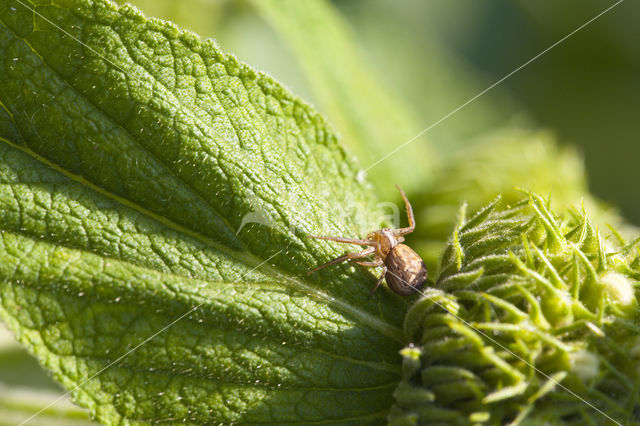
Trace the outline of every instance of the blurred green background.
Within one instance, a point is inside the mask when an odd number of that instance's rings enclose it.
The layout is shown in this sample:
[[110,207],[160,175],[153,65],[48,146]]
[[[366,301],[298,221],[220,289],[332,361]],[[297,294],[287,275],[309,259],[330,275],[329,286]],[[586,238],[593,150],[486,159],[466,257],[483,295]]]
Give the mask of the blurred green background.
[[[640,24],[640,2],[627,0],[446,120],[413,143],[436,145],[440,156],[451,155],[484,135],[512,127],[548,130],[560,144],[577,147],[586,164],[589,188],[594,195],[617,207],[628,222],[640,224],[640,198],[636,189],[640,151]],[[426,128],[613,4],[607,1],[585,0],[553,1],[451,0],[447,1],[335,0],[333,4],[344,19],[361,55],[375,77],[403,102],[412,105],[422,128]],[[147,15],[167,19],[204,37],[216,39],[224,51],[237,55],[241,60],[273,75],[301,97],[324,110],[290,46],[258,12],[251,1],[211,0],[137,0],[132,2]],[[33,413],[61,392],[26,353],[14,343],[8,332],[0,330],[0,393],[7,389],[12,396],[0,404],[0,424],[15,424],[15,413]],[[84,423],[86,418],[78,409],[64,404],[56,409],[65,414],[65,419]],[[54,424],[57,414],[55,409],[31,424]],[[503,155],[489,145],[487,155]]]

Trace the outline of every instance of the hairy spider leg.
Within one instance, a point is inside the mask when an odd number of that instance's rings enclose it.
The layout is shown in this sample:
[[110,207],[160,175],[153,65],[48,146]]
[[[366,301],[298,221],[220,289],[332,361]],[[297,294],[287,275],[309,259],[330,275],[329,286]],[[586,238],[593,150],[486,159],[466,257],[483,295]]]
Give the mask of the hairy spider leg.
[[356,261],[352,262],[362,266],[371,267],[381,266],[385,263],[382,260],[378,259],[379,260],[369,261]]
[[347,253],[332,260],[311,270],[307,273],[308,275],[321,269],[334,264],[339,263],[346,260],[352,259],[356,259],[368,256],[374,253],[376,249],[375,247],[370,247],[366,249],[359,252],[355,252]]
[[415,230],[415,221],[413,211],[411,205],[408,200],[403,190],[396,184],[396,187],[399,191],[404,201],[409,225],[408,227],[396,229],[392,231],[395,236],[400,236],[408,234]]
[[368,240],[354,239],[338,237],[322,236],[308,235],[308,237],[338,242],[341,243],[345,243],[364,246],[369,246],[377,244],[372,241]]

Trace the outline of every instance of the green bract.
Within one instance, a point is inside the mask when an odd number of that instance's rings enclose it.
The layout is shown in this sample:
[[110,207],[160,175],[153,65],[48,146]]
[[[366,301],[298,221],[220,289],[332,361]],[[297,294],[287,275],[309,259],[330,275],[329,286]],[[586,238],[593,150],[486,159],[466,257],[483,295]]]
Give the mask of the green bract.
[[309,239],[307,233],[357,236],[380,225],[371,191],[357,179],[358,166],[337,144],[333,131],[318,113],[270,78],[222,52],[212,41],[204,41],[165,22],[146,18],[129,6],[119,8],[105,1],[24,2],[0,0],[0,294],[2,319],[66,389],[73,389],[73,398],[104,422],[189,422],[195,424],[241,422],[373,422],[385,419],[400,375],[398,351],[405,341],[400,327],[407,302],[388,293],[366,303],[373,276],[345,265],[307,277],[306,272],[311,267],[341,253],[339,246]]
[[573,211],[560,221],[549,209],[548,203],[535,194],[528,199],[508,208],[498,208],[496,201],[467,221],[462,210],[459,223],[443,257],[441,274],[433,288],[411,308],[405,320],[405,331],[414,343],[403,350],[403,381],[394,394],[397,402],[389,417],[392,424],[517,424],[533,418],[535,424],[588,424],[610,424],[611,419],[626,424],[637,422],[640,397],[638,393],[640,349],[636,287],[640,272],[640,258],[636,250],[620,241],[605,240],[584,212]]

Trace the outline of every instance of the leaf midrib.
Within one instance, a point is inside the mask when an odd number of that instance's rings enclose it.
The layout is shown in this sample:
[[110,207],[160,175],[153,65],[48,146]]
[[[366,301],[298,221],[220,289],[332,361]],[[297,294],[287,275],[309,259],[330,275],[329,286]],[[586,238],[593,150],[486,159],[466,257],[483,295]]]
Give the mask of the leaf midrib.
[[184,234],[218,251],[231,258],[250,266],[254,266],[263,261],[248,252],[241,252],[228,247],[206,236],[194,231],[167,218],[149,210],[130,200],[106,190],[81,176],[70,172],[27,147],[16,144],[0,136],[0,141],[26,154],[37,161],[49,167],[62,174],[70,180],[120,204],[128,208],[132,209],[178,233]]
[[[254,267],[264,261],[249,253],[238,252],[155,213],[144,208],[138,204],[110,192],[90,182],[78,175],[69,172],[56,164],[34,152],[30,149],[13,143],[4,138],[0,137],[0,141],[27,154],[37,161],[46,165],[61,173],[72,181],[84,186],[124,206],[132,209],[166,226],[176,232],[184,234],[212,248],[221,252],[231,258],[243,263],[247,266]],[[275,279],[280,278],[291,284],[295,288],[304,293],[321,299],[336,307],[342,312],[366,324],[371,328],[403,344],[407,342],[402,330],[355,306],[327,294],[307,284],[295,277],[283,274],[282,272],[268,264],[263,264],[258,270]],[[184,276],[165,271],[160,271],[137,264],[125,259],[103,256],[105,258],[112,258],[119,261],[160,273],[167,273],[184,279]],[[96,254],[88,250],[75,247],[68,247],[72,249],[94,254]],[[14,232],[35,240],[33,236],[11,230]],[[62,244],[55,242],[50,242],[58,246],[63,246]]]

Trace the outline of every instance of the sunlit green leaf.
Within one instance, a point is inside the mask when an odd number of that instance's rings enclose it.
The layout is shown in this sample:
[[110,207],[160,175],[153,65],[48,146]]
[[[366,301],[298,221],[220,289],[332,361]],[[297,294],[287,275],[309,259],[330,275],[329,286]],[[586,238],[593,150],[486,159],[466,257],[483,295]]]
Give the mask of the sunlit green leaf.
[[307,233],[357,236],[378,226],[381,219],[366,183],[356,177],[360,168],[340,146],[323,117],[268,76],[255,71],[214,45],[163,21],[148,19],[129,6],[119,7],[105,1],[0,1],[0,258],[0,315],[17,336],[71,393],[77,403],[88,408],[101,421],[220,423],[239,422],[376,422],[385,419],[399,375],[397,351],[405,341],[400,325],[408,302],[383,291],[369,302],[366,298],[374,279],[369,273],[341,266],[307,277],[310,268],[342,252],[337,245],[308,239]]

